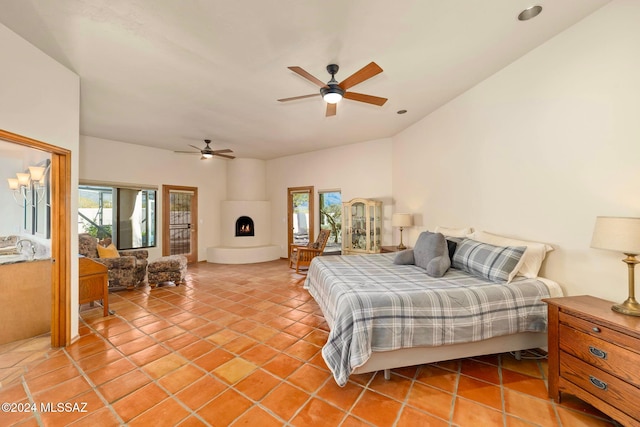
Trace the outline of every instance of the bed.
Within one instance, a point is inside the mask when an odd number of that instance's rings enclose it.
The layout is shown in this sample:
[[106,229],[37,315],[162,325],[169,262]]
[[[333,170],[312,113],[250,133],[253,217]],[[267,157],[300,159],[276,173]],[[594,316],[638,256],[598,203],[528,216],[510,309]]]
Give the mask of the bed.
[[495,283],[450,267],[442,277],[432,277],[426,274],[424,269],[416,265],[398,265],[394,263],[395,253],[382,254],[328,256],[316,257],[311,264],[304,285],[319,305],[330,328],[328,340],[321,352],[338,385],[345,385],[350,375],[383,370],[388,379],[390,369],[457,358],[542,347],[547,346],[546,327],[547,310],[542,298],[563,295],[558,283],[542,278],[515,277],[510,283]]

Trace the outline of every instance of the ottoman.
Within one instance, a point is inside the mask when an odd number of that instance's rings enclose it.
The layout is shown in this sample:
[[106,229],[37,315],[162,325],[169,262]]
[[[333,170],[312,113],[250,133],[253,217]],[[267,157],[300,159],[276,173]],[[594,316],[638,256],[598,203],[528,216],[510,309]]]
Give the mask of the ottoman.
[[151,287],[155,288],[157,284],[165,282],[172,282],[178,285],[185,280],[187,268],[187,258],[182,255],[172,255],[159,258],[153,261],[148,264],[148,282]]

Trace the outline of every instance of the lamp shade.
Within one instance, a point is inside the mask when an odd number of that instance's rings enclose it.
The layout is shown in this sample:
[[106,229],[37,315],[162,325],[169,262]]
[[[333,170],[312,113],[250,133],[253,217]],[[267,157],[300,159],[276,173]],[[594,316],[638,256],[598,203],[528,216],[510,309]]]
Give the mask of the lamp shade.
[[40,181],[44,176],[45,169],[44,167],[36,166],[29,166],[30,176],[32,181]]
[[412,214],[406,213],[394,213],[392,216],[392,226],[395,227],[408,227],[413,225],[413,219]]
[[610,217],[598,216],[596,220],[591,245],[592,248],[602,249],[615,251],[623,253],[636,255],[640,254],[640,218],[618,217]]
[[29,185],[30,179],[30,174],[28,173],[16,173],[16,175],[19,185],[24,186],[25,186]]
[[17,178],[10,178],[6,179],[8,180],[9,187],[11,190],[15,190],[19,189],[19,183]]

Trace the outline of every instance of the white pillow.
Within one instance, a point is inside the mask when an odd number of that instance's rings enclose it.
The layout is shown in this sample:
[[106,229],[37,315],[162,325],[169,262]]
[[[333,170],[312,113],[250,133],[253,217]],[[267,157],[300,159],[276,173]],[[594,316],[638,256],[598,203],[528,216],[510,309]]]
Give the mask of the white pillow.
[[527,248],[521,259],[521,263],[518,269],[517,275],[523,276],[529,278],[534,278],[538,277],[538,273],[545,258],[547,252],[552,251],[553,247],[544,243],[521,240],[498,235],[482,231],[477,231],[468,236],[468,237],[474,240],[498,246],[526,246]]
[[470,227],[462,228],[453,228],[449,227],[437,226],[434,232],[443,234],[444,236],[451,237],[456,237],[465,238],[474,230]]

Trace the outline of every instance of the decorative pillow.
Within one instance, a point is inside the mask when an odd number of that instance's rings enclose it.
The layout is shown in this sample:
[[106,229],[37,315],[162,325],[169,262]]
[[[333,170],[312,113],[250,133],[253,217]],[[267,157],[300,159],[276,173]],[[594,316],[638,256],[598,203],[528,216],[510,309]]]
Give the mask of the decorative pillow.
[[474,240],[499,246],[522,246],[526,247],[522,262],[516,274],[529,278],[536,278],[548,251],[552,251],[553,247],[544,243],[529,241],[514,239],[482,231],[477,231],[468,237]]
[[120,256],[117,249],[113,243],[106,247],[100,246],[102,245],[97,245],[97,249],[99,257],[100,258],[116,258],[120,257]]
[[526,248],[527,247],[502,247],[480,242],[470,239],[465,239],[457,246],[452,263],[453,267],[464,271],[475,276],[487,279],[494,282],[503,283],[509,283],[516,274]]
[[398,252],[397,253],[394,259],[394,264],[403,265],[413,265],[415,262],[414,253],[413,249],[409,249]]
[[435,233],[441,233],[447,237],[465,238],[474,230],[470,227],[458,228],[445,227],[441,226],[437,226],[435,229]]
[[433,233],[426,231],[421,233],[417,240],[413,250],[414,255],[415,265],[425,269],[428,275],[434,277],[442,277],[450,267],[451,263],[449,258],[447,245],[445,237],[440,233]]

